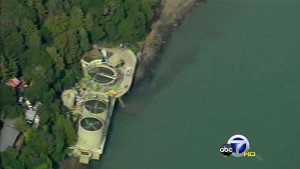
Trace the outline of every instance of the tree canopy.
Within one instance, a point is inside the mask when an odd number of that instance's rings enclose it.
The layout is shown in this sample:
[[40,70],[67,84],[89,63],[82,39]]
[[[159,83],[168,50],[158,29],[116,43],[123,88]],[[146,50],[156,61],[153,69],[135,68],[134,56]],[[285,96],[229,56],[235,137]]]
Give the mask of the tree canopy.
[[63,90],[72,87],[81,78],[82,74],[80,60],[83,53],[91,49],[91,44],[107,44],[116,45],[120,43],[134,43],[140,40],[145,36],[149,29],[148,24],[154,16],[154,8],[159,0],[37,0],[1,0],[0,7],[0,118],[14,118],[24,115],[24,110],[17,104],[18,96],[15,90],[5,85],[8,80],[15,77],[20,78],[29,83],[29,87],[24,89],[25,97],[34,102],[40,101],[42,104],[38,111],[40,115],[41,127],[37,129],[33,129],[24,124],[24,120],[18,122],[17,126],[24,132],[25,140],[25,145],[20,152],[10,149],[1,154],[1,159],[0,168],[13,168],[36,169],[57,168],[58,162],[64,158],[67,147],[75,141],[76,135],[72,121],[66,117],[66,110],[63,106],[60,100],[60,96]]

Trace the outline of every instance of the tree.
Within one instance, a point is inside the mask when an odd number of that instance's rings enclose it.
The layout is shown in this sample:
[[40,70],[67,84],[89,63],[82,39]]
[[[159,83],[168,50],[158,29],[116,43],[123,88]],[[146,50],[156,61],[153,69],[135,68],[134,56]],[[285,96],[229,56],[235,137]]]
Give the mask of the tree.
[[38,16],[40,21],[44,20],[45,19],[47,15],[47,11],[44,5],[42,3],[44,2],[41,0],[36,0],[34,4],[34,7],[37,11]]
[[17,100],[15,90],[14,90],[11,88],[3,84],[0,84],[0,108],[6,105],[13,105],[16,101]]
[[16,124],[14,124],[16,129],[22,132],[24,132],[29,129],[29,126],[25,118],[20,118],[14,123]]
[[39,34],[36,32],[32,33],[31,34],[26,36],[26,43],[27,47],[32,48],[36,48],[40,47],[41,42],[41,38],[40,34]]
[[104,38],[106,34],[102,27],[98,26],[94,26],[90,33],[91,33],[92,42],[95,43],[100,42],[102,38]]
[[93,16],[91,13],[87,13],[84,19],[84,27],[87,31],[91,31],[94,25]]
[[30,34],[35,33],[39,30],[37,30],[37,27],[31,20],[24,18],[26,19],[23,19],[21,26],[21,30],[22,34],[27,35],[32,35]]
[[70,29],[75,30],[76,30],[76,31],[81,29],[83,27],[84,23],[84,19],[83,17],[84,15],[81,9],[77,7],[74,6],[71,11],[70,20]]
[[42,126],[47,125],[45,124],[50,124],[54,122],[53,117],[54,119],[54,115],[51,111],[50,107],[48,105],[44,104],[43,104],[39,107],[38,111],[40,118],[40,122]]
[[76,140],[77,136],[76,138],[76,131],[75,133],[74,127],[72,123],[69,119],[64,118],[64,132],[66,136],[66,141],[68,145],[69,145],[73,144]]
[[25,91],[25,96],[29,99],[33,101],[38,101],[42,99],[43,95],[48,90],[45,90],[49,88],[48,84],[44,81],[37,81],[35,82],[34,82],[32,86],[31,86],[27,89]]
[[38,166],[33,169],[49,169],[50,167],[45,163],[43,163]]
[[144,37],[148,30],[147,23],[154,17],[154,12],[153,8],[158,0],[104,0],[102,1],[82,0],[32,0],[1,0],[0,19],[0,82],[0,112],[1,118],[6,117],[17,117],[24,116],[24,111],[17,103],[17,98],[15,90],[3,84],[11,77],[17,77],[22,76],[23,80],[31,82],[29,87],[25,89],[25,97],[32,101],[41,101],[42,103],[38,110],[40,117],[41,127],[37,129],[27,128],[24,118],[16,124],[18,128],[24,132],[25,140],[25,146],[18,152],[4,152],[1,156],[0,168],[10,168],[39,169],[53,168],[52,165],[57,166],[59,161],[63,158],[68,151],[67,147],[71,145],[76,139],[76,133],[73,126],[73,122],[65,117],[67,110],[62,104],[60,98],[62,90],[70,88],[82,77],[82,73],[80,61],[83,51],[90,50],[91,43],[100,43],[115,44],[126,41],[134,43]]
[[3,105],[5,106],[1,107],[1,113],[4,118],[7,118],[12,119],[16,118],[20,116],[24,113],[22,108],[16,105]]
[[79,61],[80,57],[81,57],[81,53],[79,49],[79,39],[78,35],[75,31],[69,30],[67,33],[67,46],[65,52],[65,59],[67,64],[71,64],[75,62],[75,61]]
[[154,6],[156,6],[157,5],[159,1],[157,0],[143,0],[140,7],[141,11],[143,12],[146,17],[147,21],[150,21],[154,16],[154,9],[153,11]]
[[15,57],[11,56],[1,56],[0,54],[0,78],[1,82],[6,82],[10,79],[15,77],[18,71],[17,62]]
[[69,19],[67,15],[63,12],[58,15],[49,15],[47,19],[45,21],[45,25],[52,34],[54,36],[56,36],[63,32],[67,31],[69,26]]
[[[25,48],[23,35],[18,32],[14,30],[13,31],[9,33],[10,34],[0,39],[3,41],[3,50],[0,50],[3,52],[0,52],[0,53],[8,55],[11,55],[15,57],[20,56],[23,52]],[[2,32],[2,27],[0,32]]]
[[86,51],[90,49],[90,45],[87,32],[86,31],[83,27],[81,30],[80,28],[80,46],[83,51]]
[[56,48],[54,47],[47,47],[46,50],[51,57],[54,61],[57,67],[61,69],[63,69],[65,67],[65,63],[64,62],[63,57],[60,56],[57,52]]
[[0,154],[0,168],[8,169],[9,168],[13,169],[18,168],[23,168],[22,163],[17,160],[18,154],[17,150],[16,150],[12,148],[8,148],[5,152]]
[[62,80],[62,85],[64,89],[68,89],[72,87],[73,87],[76,82],[76,79],[74,75],[69,71],[67,71],[65,76]]

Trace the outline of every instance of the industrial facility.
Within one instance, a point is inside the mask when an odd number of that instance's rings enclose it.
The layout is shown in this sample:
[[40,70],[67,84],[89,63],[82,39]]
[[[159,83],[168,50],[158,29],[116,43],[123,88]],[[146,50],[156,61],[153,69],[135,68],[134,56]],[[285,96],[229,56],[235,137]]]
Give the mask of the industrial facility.
[[69,155],[78,157],[80,163],[88,164],[91,159],[99,160],[104,149],[106,138],[114,107],[116,100],[126,93],[127,93],[132,83],[134,70],[136,65],[136,57],[132,51],[128,50],[123,50],[116,48],[99,48],[94,45],[94,49],[84,54],[81,61],[83,72],[83,77],[80,81],[74,88],[64,91],[62,95],[63,104],[69,109],[75,120],[78,120],[78,130],[77,128],[78,139],[76,143],[71,147],[72,151]]

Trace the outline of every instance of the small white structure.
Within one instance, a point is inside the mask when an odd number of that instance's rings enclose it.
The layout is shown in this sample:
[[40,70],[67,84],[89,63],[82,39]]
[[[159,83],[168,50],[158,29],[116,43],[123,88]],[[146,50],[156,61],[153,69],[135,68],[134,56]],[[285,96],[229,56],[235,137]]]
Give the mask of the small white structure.
[[125,71],[124,69],[124,74],[128,76],[130,76],[132,72],[132,68],[130,67],[126,67]]
[[73,90],[65,90],[62,95],[62,97],[63,105],[70,109],[73,109],[75,104],[75,102],[76,92]]
[[31,123],[33,122],[37,114],[37,112],[33,110],[26,110],[25,115],[25,119]]
[[40,119],[39,115],[38,115],[36,110],[32,110],[28,109],[30,110],[26,110],[25,114],[25,118],[26,120],[29,124],[33,124],[35,128],[36,126],[36,129],[39,125]]
[[107,56],[107,51],[104,49],[101,50],[102,55],[106,58]]

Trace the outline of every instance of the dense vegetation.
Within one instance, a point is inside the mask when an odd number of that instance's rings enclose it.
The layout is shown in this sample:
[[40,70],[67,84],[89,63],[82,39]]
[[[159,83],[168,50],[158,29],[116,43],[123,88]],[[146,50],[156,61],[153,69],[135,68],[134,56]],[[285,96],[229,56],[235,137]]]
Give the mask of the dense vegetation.
[[43,103],[38,111],[41,117],[41,127],[38,129],[33,129],[22,120],[18,121],[17,127],[24,132],[25,138],[25,145],[19,152],[13,149],[9,149],[5,152],[1,154],[0,168],[9,169],[43,169],[56,168],[60,160],[62,160],[68,151],[67,146],[73,143],[76,138],[76,134],[73,128],[73,124],[66,116],[67,109],[61,105],[60,95],[63,90],[72,87],[78,80],[81,76],[80,60],[82,53],[90,49],[91,44],[97,43],[113,45],[126,42],[131,43],[142,39],[147,32],[147,24],[153,18],[154,12],[153,8],[157,4],[157,0],[1,0],[0,9],[0,86],[0,118],[13,118],[18,117],[24,114],[22,108],[17,105],[17,95],[16,90],[4,85],[6,81],[14,77],[21,78],[26,82],[31,84],[24,92],[26,98],[34,102],[40,101]]

